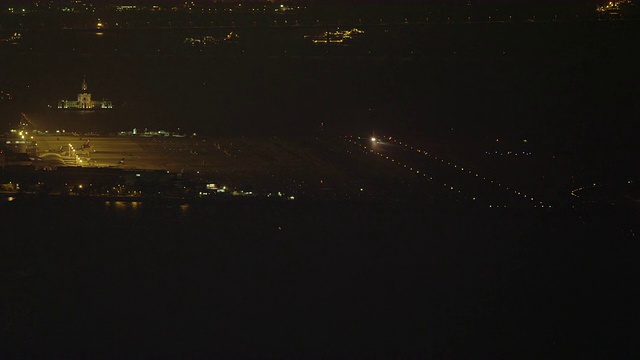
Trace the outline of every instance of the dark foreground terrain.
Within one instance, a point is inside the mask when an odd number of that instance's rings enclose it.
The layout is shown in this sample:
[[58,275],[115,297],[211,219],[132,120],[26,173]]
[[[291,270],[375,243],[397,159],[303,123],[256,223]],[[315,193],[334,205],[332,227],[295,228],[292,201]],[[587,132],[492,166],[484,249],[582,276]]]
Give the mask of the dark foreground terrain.
[[638,349],[634,334],[638,319],[632,315],[638,300],[637,242],[602,225],[584,225],[567,209],[524,211],[476,209],[408,201],[344,201],[284,202],[260,200],[230,200],[204,204],[126,203],[67,198],[39,200],[36,205],[26,198],[0,204],[3,233],[0,242],[0,348],[4,358],[190,358],[194,357],[315,358],[391,357],[484,358],[566,358],[571,357],[626,358]]

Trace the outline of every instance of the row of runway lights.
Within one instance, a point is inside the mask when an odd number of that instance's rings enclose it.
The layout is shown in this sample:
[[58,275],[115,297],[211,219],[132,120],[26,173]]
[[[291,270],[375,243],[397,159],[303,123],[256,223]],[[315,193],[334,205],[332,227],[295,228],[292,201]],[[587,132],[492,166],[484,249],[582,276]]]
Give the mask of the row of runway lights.
[[485,154],[488,155],[507,156],[532,156],[532,153],[530,152],[518,152],[514,151],[500,152],[496,151],[492,152],[486,151]]
[[[534,207],[551,207],[551,205],[545,205],[543,201],[539,201],[535,197],[531,197],[519,191],[506,186],[503,187],[502,184],[496,181],[482,177],[479,174],[450,162],[431,154],[428,152],[397,140],[390,136],[383,138],[403,146],[409,150],[414,151],[450,166],[457,170],[465,173],[469,175],[489,182],[510,192],[519,197],[521,196],[525,199],[529,199]],[[371,148],[361,144],[354,140],[352,136],[344,136],[348,141],[367,150],[371,153],[377,155],[421,176],[427,180],[432,181],[433,177],[417,170],[412,167],[402,163]],[[452,191],[457,191],[458,194],[468,199],[468,197],[463,195],[460,190],[456,190],[454,186],[451,186],[444,183],[443,187],[447,187]],[[507,207],[506,205],[495,205],[491,204],[488,206],[494,208]],[[379,140],[372,137],[371,141],[375,143]],[[478,197],[472,197],[471,200],[476,201]],[[358,137],[357,139],[362,139]]]
[[[601,186],[600,184],[594,183],[592,184],[583,186],[578,188],[571,191],[571,195],[577,198],[581,198],[580,197],[577,193],[588,189],[593,189]],[[633,184],[634,182],[634,180],[627,180],[626,184]]]
[[414,150],[423,155],[440,161],[442,164],[446,164],[453,167],[455,169],[466,173],[471,176],[474,176],[502,188],[511,193],[515,196],[522,197],[525,199],[529,199],[535,207],[552,207],[549,205],[545,205],[544,202],[539,200],[532,196],[530,196],[508,186],[504,186],[499,182],[483,177],[476,173],[470,170],[465,171],[465,167],[452,163],[429,153],[429,152],[418,149],[410,145],[397,140],[389,136],[387,139],[397,144],[402,145],[406,148],[410,150]]
[[[432,181],[433,177],[419,170],[414,170],[414,168],[393,159],[366,146],[361,144],[354,140],[348,139],[347,141],[368,151],[368,153],[372,153],[392,162],[399,166],[400,166],[423,177],[428,181]],[[468,200],[468,197],[464,196],[461,191],[453,186],[448,185],[444,182],[443,187],[447,187],[452,191],[457,192],[457,194],[464,197]],[[472,200],[476,202],[476,197],[473,197]]]

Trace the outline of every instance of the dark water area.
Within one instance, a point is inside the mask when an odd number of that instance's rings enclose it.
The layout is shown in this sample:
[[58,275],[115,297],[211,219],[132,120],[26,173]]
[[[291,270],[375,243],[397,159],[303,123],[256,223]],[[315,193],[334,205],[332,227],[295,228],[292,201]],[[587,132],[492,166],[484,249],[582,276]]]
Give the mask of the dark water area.
[[436,357],[563,358],[574,356],[624,357],[638,350],[632,329],[637,320],[632,311],[638,299],[637,244],[604,228],[581,225],[573,215],[560,210],[545,212],[492,211],[432,206],[421,202],[341,201],[282,202],[237,200],[195,204],[105,202],[74,198],[47,198],[36,200],[20,199],[0,205],[3,233],[0,244],[3,358],[52,357],[171,357],[180,356],[287,357]]

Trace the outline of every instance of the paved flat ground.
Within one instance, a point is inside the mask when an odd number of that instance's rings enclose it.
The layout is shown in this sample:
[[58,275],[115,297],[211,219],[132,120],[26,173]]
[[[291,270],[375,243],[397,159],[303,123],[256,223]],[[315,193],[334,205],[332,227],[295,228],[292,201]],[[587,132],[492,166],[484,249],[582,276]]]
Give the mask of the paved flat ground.
[[[63,149],[62,155],[67,155],[69,143],[75,149],[75,153],[84,161],[84,166],[96,166],[101,167],[116,166],[126,169],[159,169],[173,171],[182,171],[224,169],[230,166],[237,168],[249,168],[259,166],[260,161],[270,163],[295,160],[290,155],[294,152],[288,152],[284,149],[283,141],[269,138],[245,140],[241,139],[227,139],[181,138],[174,137],[158,138],[136,137],[111,137],[107,136],[91,137],[67,136],[41,136],[37,138],[39,156],[49,151],[58,152]],[[81,148],[86,140],[90,140],[90,146],[87,150]],[[303,154],[295,154],[302,160]]]
[[[78,166],[107,167],[115,167],[125,169],[163,170],[174,172],[199,173],[210,174],[218,178],[241,185],[247,185],[278,189],[287,184],[309,184],[327,181],[344,183],[349,176],[348,172],[349,168],[338,169],[335,164],[317,153],[317,149],[312,149],[305,146],[306,139],[284,139],[276,137],[242,138],[223,138],[219,139],[190,137],[165,137],[97,136],[93,137],[79,136],[63,136],[48,135],[36,137],[39,157],[49,152],[58,153],[64,157],[68,156],[69,143],[74,148],[79,160]],[[90,140],[90,148],[81,149],[86,140]]]

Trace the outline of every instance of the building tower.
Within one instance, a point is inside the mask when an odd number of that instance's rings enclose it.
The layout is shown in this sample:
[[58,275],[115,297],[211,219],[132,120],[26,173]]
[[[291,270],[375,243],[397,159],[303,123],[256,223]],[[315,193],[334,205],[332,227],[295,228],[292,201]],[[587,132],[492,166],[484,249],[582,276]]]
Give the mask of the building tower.
[[86,77],[83,77],[82,89],[81,93],[78,94],[78,107],[82,109],[92,109],[93,105],[91,99],[91,93],[88,92],[88,87],[86,81]]

